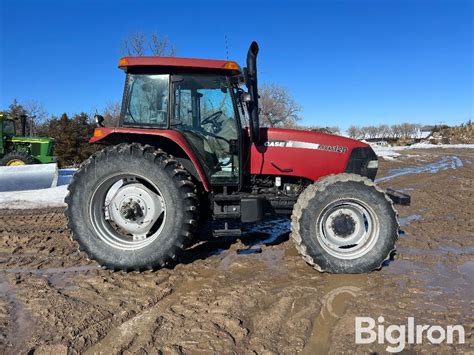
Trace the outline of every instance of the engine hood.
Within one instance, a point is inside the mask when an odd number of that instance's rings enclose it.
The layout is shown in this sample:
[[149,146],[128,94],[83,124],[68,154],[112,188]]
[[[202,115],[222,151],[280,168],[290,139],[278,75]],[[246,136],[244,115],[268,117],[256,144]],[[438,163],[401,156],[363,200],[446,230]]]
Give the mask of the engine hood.
[[377,159],[370,146],[360,141],[340,136],[318,132],[279,128],[260,128],[260,141],[258,145],[252,145],[250,152],[251,174],[276,175],[284,175],[304,178],[314,181],[323,176],[347,172],[357,172],[349,168],[355,156],[364,164],[369,159]]

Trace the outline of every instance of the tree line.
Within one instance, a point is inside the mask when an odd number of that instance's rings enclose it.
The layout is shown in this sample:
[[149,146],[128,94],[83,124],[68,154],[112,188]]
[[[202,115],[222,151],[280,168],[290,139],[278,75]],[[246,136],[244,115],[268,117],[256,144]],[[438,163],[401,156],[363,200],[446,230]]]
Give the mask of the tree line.
[[350,138],[359,139],[369,139],[374,138],[389,139],[396,140],[404,138],[409,138],[415,136],[421,129],[422,125],[419,124],[405,123],[391,125],[383,124],[376,126],[361,126],[351,125],[348,129],[346,133]]

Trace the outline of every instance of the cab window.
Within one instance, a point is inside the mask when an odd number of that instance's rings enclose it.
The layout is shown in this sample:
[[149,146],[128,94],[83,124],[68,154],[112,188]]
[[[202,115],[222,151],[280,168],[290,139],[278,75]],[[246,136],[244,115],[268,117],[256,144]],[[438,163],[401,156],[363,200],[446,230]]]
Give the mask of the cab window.
[[169,75],[151,75],[129,74],[127,78],[127,89],[128,87],[126,106],[123,116],[123,125],[129,125],[159,127],[167,127],[168,115],[169,79]]
[[10,136],[14,136],[16,134],[15,129],[15,122],[12,120],[3,120],[3,127],[4,135]]

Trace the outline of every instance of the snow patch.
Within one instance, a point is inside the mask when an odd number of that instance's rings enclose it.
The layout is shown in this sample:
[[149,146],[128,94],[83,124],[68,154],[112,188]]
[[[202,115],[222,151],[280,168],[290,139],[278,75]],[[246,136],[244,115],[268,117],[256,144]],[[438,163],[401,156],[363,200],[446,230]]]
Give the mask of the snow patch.
[[58,186],[58,187],[43,189],[12,192],[4,192],[0,193],[0,209],[31,209],[55,207],[65,207],[66,205],[64,199],[68,192],[67,185]]
[[426,143],[422,142],[424,143],[416,143],[408,147],[410,149],[433,149],[438,148],[447,149],[451,148],[460,149],[474,149],[474,144],[432,144]]
[[418,143],[408,146],[388,146],[370,145],[378,157],[381,157],[387,160],[392,160],[401,155],[401,151],[412,149],[435,149],[439,148],[444,149],[474,149],[474,144],[441,144],[437,145],[426,143]]

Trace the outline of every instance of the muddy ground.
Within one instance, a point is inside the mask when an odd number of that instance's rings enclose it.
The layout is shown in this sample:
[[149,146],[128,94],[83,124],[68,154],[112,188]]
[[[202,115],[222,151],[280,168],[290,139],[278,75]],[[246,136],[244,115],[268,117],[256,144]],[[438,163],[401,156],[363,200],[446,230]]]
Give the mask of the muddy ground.
[[[355,345],[355,316],[385,317],[385,324],[407,324],[407,317],[415,317],[416,324],[442,325],[463,324],[466,335],[466,345],[429,344],[425,337],[423,344],[405,346],[408,353],[465,353],[474,351],[474,151],[466,149],[410,151],[408,156],[382,163],[378,177],[393,177],[381,182],[381,186],[402,189],[412,195],[412,206],[398,208],[403,232],[398,243],[398,256],[380,271],[365,275],[337,275],[321,274],[310,268],[297,253],[288,235],[289,222],[279,219],[258,226],[238,240],[209,241],[188,250],[182,261],[173,268],[139,274],[112,273],[101,269],[78,252],[69,235],[61,209],[43,210],[0,211],[0,353],[126,353],[312,353],[353,353],[385,352],[386,344]],[[242,254],[241,250],[250,248],[261,253]]]

